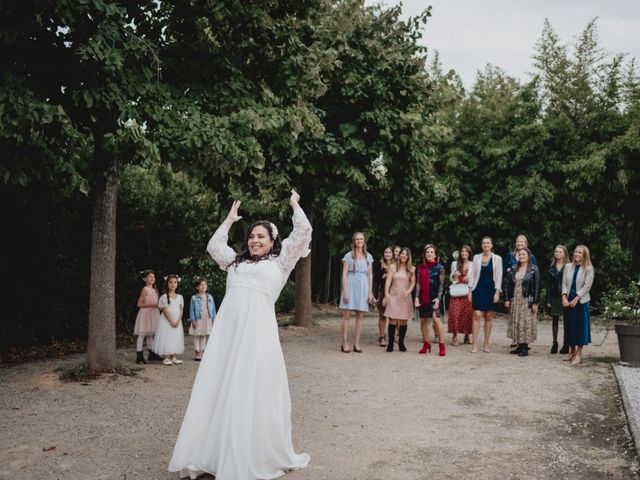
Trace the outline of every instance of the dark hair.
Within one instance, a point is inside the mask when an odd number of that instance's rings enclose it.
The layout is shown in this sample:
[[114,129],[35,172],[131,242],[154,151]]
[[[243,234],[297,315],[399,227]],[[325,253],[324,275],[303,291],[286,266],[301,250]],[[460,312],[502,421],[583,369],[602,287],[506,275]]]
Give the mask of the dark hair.
[[462,255],[461,255],[463,250],[467,250],[469,254],[468,262],[471,263],[472,261],[472,251],[469,245],[463,244],[460,248],[458,252],[457,267],[457,271],[461,274],[463,274],[463,266]]
[[[155,277],[155,275],[154,271],[150,269],[147,269],[140,272],[139,271],[140,279],[144,281],[144,280],[149,274],[153,274]],[[157,296],[159,297],[159,293],[154,280],[152,287],[155,291]]]
[[[519,249],[516,251],[516,255],[521,251],[526,251],[528,255],[527,268],[527,269],[529,272],[532,268],[532,258],[531,260],[532,255],[531,251],[526,247],[522,247],[524,248]],[[518,259],[518,267],[520,263]]]
[[194,286],[197,289],[200,285],[202,283],[208,283],[208,282],[207,278],[203,276],[200,276],[196,278]]
[[432,248],[434,251],[435,257],[435,261],[438,262],[439,260],[438,255],[438,251],[436,246],[432,244],[426,244],[423,249],[423,252],[422,257],[423,261],[426,261],[426,251],[428,248]]
[[[247,231],[245,236],[244,249],[241,253],[237,254],[235,259],[229,266],[233,265],[236,267],[241,263],[245,261],[258,262],[258,261],[268,259],[273,256],[278,256],[281,251],[281,239],[279,234],[274,238],[270,222],[262,220],[263,221],[258,221],[251,225]],[[249,238],[253,230],[256,226],[261,226],[267,230],[269,234],[269,238],[274,241],[273,247],[267,254],[260,257],[254,257],[249,253],[248,244]]]
[[147,269],[139,272],[140,278],[144,280],[149,274],[153,274],[155,275],[154,271],[150,269]]
[[[171,300],[169,293],[168,284],[170,279],[175,278],[179,285],[179,283],[180,279],[178,275],[174,274],[169,274],[165,279],[165,291],[167,298],[167,303],[170,304],[170,300]],[[176,290],[177,292],[177,288],[176,286]]]
[[[389,267],[395,263],[395,258],[393,255],[393,247],[389,246],[388,246],[384,248],[382,258],[381,256],[380,263],[383,273],[387,273]],[[391,250],[392,254],[392,258],[390,263],[391,264],[387,265],[384,258],[384,253],[387,249]]]

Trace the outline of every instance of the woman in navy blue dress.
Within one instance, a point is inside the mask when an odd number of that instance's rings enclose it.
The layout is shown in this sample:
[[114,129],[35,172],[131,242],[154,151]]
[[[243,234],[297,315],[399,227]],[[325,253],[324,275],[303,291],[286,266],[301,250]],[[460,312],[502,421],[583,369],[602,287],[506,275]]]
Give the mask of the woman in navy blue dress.
[[469,298],[472,302],[474,313],[472,327],[472,344],[471,353],[476,353],[481,318],[484,319],[484,331],[483,352],[490,353],[490,336],[493,316],[494,317],[502,286],[502,277],[503,271],[502,258],[492,252],[493,245],[491,237],[484,236],[481,243],[482,253],[475,255],[473,259],[472,270],[469,280]]
[[567,321],[567,341],[570,347],[569,356],[563,360],[576,364],[580,363],[584,345],[591,343],[590,324],[590,297],[589,292],[593,283],[595,272],[591,263],[589,249],[583,245],[578,245],[575,249],[573,255],[573,261],[565,266],[562,289],[562,305],[568,310]]

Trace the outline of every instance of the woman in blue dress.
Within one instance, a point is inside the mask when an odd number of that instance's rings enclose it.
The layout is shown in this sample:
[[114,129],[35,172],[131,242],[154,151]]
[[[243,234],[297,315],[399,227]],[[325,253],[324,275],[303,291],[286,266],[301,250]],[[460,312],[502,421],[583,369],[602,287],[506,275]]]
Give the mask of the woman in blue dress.
[[342,259],[343,268],[342,273],[342,286],[341,299],[339,307],[342,311],[342,343],[341,348],[342,352],[347,353],[351,351],[348,339],[349,320],[353,311],[355,314],[355,338],[353,346],[354,352],[361,353],[360,340],[364,315],[369,309],[369,303],[374,300],[372,289],[373,280],[372,269],[373,257],[367,252],[364,234],[360,232],[353,234],[351,251],[346,253]]
[[562,303],[564,308],[568,310],[567,321],[567,341],[570,347],[569,356],[563,360],[576,364],[580,363],[584,345],[591,343],[590,324],[590,297],[589,292],[593,283],[595,271],[591,263],[589,249],[584,245],[578,245],[574,250],[572,262],[565,266],[564,271],[562,289]]
[[482,253],[474,255],[471,274],[468,282],[470,290],[469,298],[472,302],[474,312],[472,326],[472,344],[471,353],[476,353],[481,318],[484,318],[484,331],[483,352],[490,353],[490,337],[492,322],[501,291],[503,270],[502,258],[492,252],[493,245],[491,237],[484,236],[481,243]]

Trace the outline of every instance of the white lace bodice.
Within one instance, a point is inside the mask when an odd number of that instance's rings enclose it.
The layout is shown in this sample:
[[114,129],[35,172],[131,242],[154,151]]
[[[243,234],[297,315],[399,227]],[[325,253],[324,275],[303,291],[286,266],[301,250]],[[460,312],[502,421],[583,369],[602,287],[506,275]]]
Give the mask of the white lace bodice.
[[210,239],[207,248],[208,252],[220,268],[228,272],[227,283],[227,291],[235,286],[251,289],[266,294],[275,303],[289,275],[295,266],[299,258],[307,256],[310,252],[309,245],[311,238],[312,228],[303,210],[298,205],[294,210],[292,219],[293,223],[293,231],[282,243],[281,253],[276,257],[256,262],[242,262],[237,266],[231,265],[236,257],[236,253],[228,244],[228,228],[224,223],[219,227]]

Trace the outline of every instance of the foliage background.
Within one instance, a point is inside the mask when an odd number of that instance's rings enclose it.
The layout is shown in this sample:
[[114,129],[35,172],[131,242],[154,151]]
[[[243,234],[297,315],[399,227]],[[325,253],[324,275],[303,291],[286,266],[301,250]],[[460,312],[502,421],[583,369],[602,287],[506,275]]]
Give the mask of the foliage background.
[[[242,199],[245,221],[233,229],[231,241],[238,247],[249,222],[259,217],[277,221],[284,236],[289,230],[287,191],[296,186],[313,223],[312,288],[314,302],[334,302],[339,294],[340,257],[348,250],[353,231],[366,232],[369,249],[377,257],[386,245],[405,244],[416,254],[427,241],[438,245],[445,262],[462,242],[477,250],[481,235],[492,235],[498,254],[511,250],[516,234],[525,233],[542,266],[549,262],[556,244],[589,245],[597,272],[594,299],[610,286],[626,285],[639,274],[640,217],[640,79],[635,61],[601,51],[594,20],[573,43],[564,43],[547,23],[534,50],[537,71],[530,81],[521,83],[493,65],[479,72],[471,91],[465,91],[455,71],[442,71],[437,54],[416,44],[428,24],[429,12],[403,23],[398,8],[364,7],[360,1],[317,1],[294,2],[127,2],[59,2],[56,13],[43,1],[11,8],[0,26],[1,52],[14,48],[21,22],[40,32],[37,17],[63,18],[71,33],[57,33],[57,43],[71,37],[82,14],[116,19],[146,63],[131,85],[103,84],[118,96],[117,124],[112,139],[120,161],[116,277],[117,326],[121,331],[133,328],[142,269],[155,269],[158,279],[174,271],[185,279],[180,288],[185,298],[191,294],[193,276],[205,274],[218,305],[224,293],[224,275],[205,255],[205,245],[234,197]],[[62,75],[53,69],[42,85],[29,86],[17,81],[15,64],[4,69],[0,90],[0,199],[14,218],[0,245],[0,271],[6,274],[11,310],[5,317],[1,348],[86,336],[89,287],[90,202],[87,196],[91,138],[73,119],[66,102],[44,94]],[[99,47],[91,36],[92,50],[80,52],[102,66],[116,61],[124,46]],[[80,84],[74,101],[78,109],[93,111],[102,91],[96,88],[85,95]],[[289,284],[277,308],[288,311],[293,305],[293,286]],[[36,62],[43,54],[24,49],[20,62]]]

